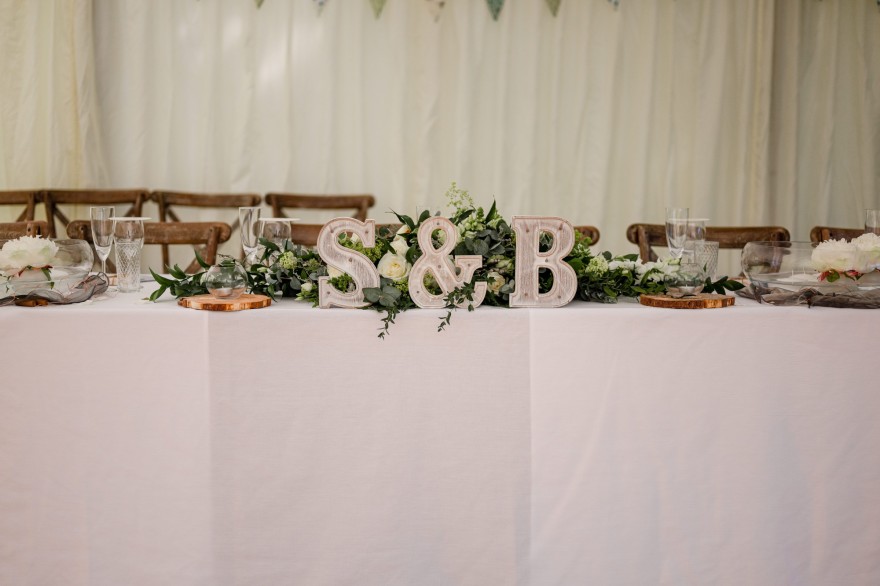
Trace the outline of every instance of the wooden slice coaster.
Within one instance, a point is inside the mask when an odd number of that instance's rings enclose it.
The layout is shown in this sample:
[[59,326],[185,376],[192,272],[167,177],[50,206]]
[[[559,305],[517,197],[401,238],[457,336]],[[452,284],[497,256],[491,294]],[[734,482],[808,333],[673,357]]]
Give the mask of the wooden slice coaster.
[[639,298],[640,304],[653,307],[681,309],[695,309],[718,308],[733,306],[735,301],[735,297],[718,294],[699,294],[695,296],[676,298],[664,295],[641,295]]
[[271,299],[265,295],[244,294],[237,298],[228,300],[218,299],[209,294],[180,298],[177,303],[184,307],[202,310],[217,311],[236,311],[261,308],[271,305]]

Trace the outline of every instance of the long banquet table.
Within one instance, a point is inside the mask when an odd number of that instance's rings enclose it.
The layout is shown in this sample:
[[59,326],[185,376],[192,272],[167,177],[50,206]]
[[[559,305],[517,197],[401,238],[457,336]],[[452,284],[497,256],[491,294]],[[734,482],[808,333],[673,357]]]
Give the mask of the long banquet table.
[[170,298],[148,305],[133,295],[63,307],[0,309],[0,585],[411,585],[880,584],[880,386],[877,372],[880,311],[765,306],[741,299],[730,309],[687,311],[576,302],[562,309],[458,311],[445,332],[436,332],[441,311],[413,310],[399,317],[387,340],[376,339],[379,316],[371,311],[319,310],[289,299],[257,311],[220,313],[180,309]]

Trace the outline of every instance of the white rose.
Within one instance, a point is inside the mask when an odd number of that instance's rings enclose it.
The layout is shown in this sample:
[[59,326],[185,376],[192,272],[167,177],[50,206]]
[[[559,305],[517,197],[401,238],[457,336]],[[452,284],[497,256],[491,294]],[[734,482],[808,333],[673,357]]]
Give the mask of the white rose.
[[854,266],[856,263],[857,249],[855,245],[843,239],[837,240],[832,240],[821,242],[813,251],[811,259],[814,268],[820,272],[824,272],[830,270],[834,270],[842,272],[853,269],[858,270]]
[[308,293],[312,291],[314,285],[310,282],[306,282],[301,284],[301,291],[304,293]]
[[393,239],[391,243],[391,246],[395,253],[401,256],[405,256],[409,247],[404,238],[398,236]]
[[404,256],[388,252],[380,260],[377,267],[380,275],[398,282],[403,280],[408,276],[412,266],[406,260]]
[[27,267],[41,268],[51,264],[58,250],[58,246],[52,241],[38,237],[24,236],[5,243],[0,251],[0,269],[21,269]]
[[328,276],[332,279],[343,275],[344,273],[341,271],[332,266],[328,265],[327,268]]
[[506,278],[496,271],[489,271],[488,276],[488,290],[496,294],[499,293],[500,289],[506,284]]

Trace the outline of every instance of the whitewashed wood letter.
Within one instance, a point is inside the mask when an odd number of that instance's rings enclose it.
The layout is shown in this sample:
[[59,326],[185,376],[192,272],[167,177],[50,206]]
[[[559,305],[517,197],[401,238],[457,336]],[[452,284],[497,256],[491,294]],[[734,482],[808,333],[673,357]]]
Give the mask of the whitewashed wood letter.
[[341,292],[330,283],[330,276],[323,276],[318,278],[319,308],[337,307],[358,308],[369,304],[364,300],[363,287],[380,287],[380,275],[374,264],[361,253],[342,246],[338,240],[341,233],[350,232],[356,234],[367,248],[375,246],[375,220],[370,219],[362,222],[352,218],[335,218],[324,225],[317,239],[317,251],[321,258],[327,265],[351,275],[355,288],[352,292]]
[[[446,306],[444,296],[454,289],[470,281],[476,269],[482,266],[482,257],[478,255],[457,255],[454,262],[448,257],[456,246],[457,233],[454,225],[447,218],[433,217],[426,220],[420,225],[417,238],[423,254],[414,264],[408,279],[409,293],[413,301],[421,308],[442,308]],[[479,306],[484,299],[487,289],[487,282],[477,282],[474,287],[473,302],[465,301],[456,305],[463,307],[468,305]],[[443,293],[439,295],[432,294],[424,287],[424,279],[428,272],[432,273]],[[445,243],[438,249],[434,248],[431,236],[438,229],[445,233]],[[460,274],[456,274],[456,266],[461,270]]]
[[[568,221],[555,217],[523,216],[514,216],[511,225],[516,235],[516,259],[515,290],[510,297],[510,307],[562,307],[573,299],[577,290],[577,278],[574,269],[562,260],[572,250],[574,243],[574,229]],[[539,271],[541,267],[550,270],[553,276],[553,285],[547,293],[539,294]],[[539,247],[541,233],[549,233],[553,240],[552,248],[545,252],[540,252]]]

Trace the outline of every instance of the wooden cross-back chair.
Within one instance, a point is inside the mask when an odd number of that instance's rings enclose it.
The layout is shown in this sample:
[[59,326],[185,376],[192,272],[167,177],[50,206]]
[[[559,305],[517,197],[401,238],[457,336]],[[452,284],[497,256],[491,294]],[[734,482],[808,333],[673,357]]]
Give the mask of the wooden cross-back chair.
[[[707,227],[705,239],[709,241],[718,241],[720,249],[742,249],[748,242],[759,241],[790,241],[790,233],[786,228],[778,226],[743,226],[741,227]],[[640,259],[644,262],[654,261],[658,258],[653,249],[654,246],[667,247],[665,225],[659,224],[646,224],[638,223],[630,225],[627,229],[626,234],[628,241],[638,246]]]
[[[236,209],[242,207],[253,207],[261,205],[262,197],[258,194],[232,194],[196,193],[169,191],[153,191],[150,198],[158,204],[159,222],[183,222],[174,208],[221,209]],[[162,245],[162,259],[164,267],[169,264],[169,250],[168,245]],[[233,233],[239,228],[239,220],[236,214],[236,219],[229,225]]]
[[600,235],[599,229],[593,226],[585,225],[575,226],[574,227],[575,230],[584,236],[591,238],[591,245],[595,245],[599,241]]
[[836,227],[816,226],[810,230],[810,238],[811,242],[816,243],[831,239],[839,240],[840,239],[851,240],[860,236],[865,233],[865,229],[840,228]]
[[47,190],[43,192],[46,209],[46,213],[51,237],[55,237],[57,232],[55,222],[56,218],[65,230],[71,221],[64,212],[60,209],[59,205],[115,206],[121,203],[123,208],[127,205],[127,209],[115,209],[115,216],[141,217],[143,205],[149,198],[148,190],[139,189],[125,190],[99,190],[79,189],[77,190]]
[[[207,264],[216,264],[218,246],[231,238],[231,229],[228,224],[221,222],[177,222],[167,223],[149,222],[144,224],[144,245],[190,245],[198,248],[200,255]],[[67,228],[68,234],[71,238],[84,239],[93,244],[90,221],[71,221]],[[195,258],[185,269],[186,273],[198,272],[202,269]],[[159,271],[164,272],[166,265]]]
[[0,191],[0,205],[5,206],[23,206],[15,221],[18,222],[23,222],[35,220],[35,209],[37,204],[43,202],[43,193],[39,190],[17,190],[13,191]]
[[[289,217],[285,210],[345,210],[354,211],[344,215],[363,221],[367,219],[368,210],[375,205],[375,198],[370,194],[348,195],[308,195],[302,194],[268,193],[265,197],[265,201],[272,209],[273,217]],[[291,223],[291,239],[293,243],[309,246],[316,246],[318,235],[324,224]]]
[[13,239],[25,236],[37,236],[48,237],[48,223],[44,221],[23,221],[17,222],[0,223],[0,240]]

